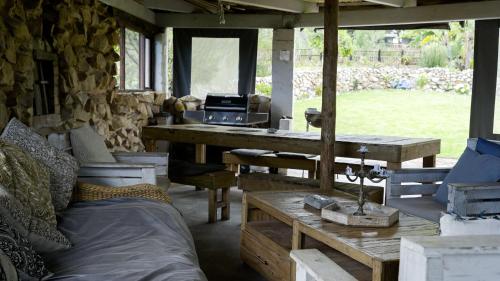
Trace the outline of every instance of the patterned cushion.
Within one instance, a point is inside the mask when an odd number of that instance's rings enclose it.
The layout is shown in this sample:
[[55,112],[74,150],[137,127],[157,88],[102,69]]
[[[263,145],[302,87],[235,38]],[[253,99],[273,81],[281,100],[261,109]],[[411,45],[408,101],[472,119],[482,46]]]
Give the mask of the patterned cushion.
[[10,260],[10,259],[1,249],[0,251],[0,280],[14,281],[18,281],[18,276],[17,271],[15,267]]
[[4,218],[0,216],[0,249],[10,260],[15,267],[20,280],[39,280],[46,277],[50,274],[45,265],[42,257],[35,252],[26,238],[12,227],[9,224]]
[[57,211],[65,209],[71,199],[73,187],[76,183],[78,167],[77,161],[70,155],[55,148],[49,144],[47,140],[33,131],[15,118],[13,118],[7,125],[0,138],[18,146],[30,154],[33,158],[46,166],[50,175],[50,191],[53,205]]
[[71,143],[73,154],[80,163],[99,162],[116,162],[116,159],[112,155],[107,148],[103,137],[98,134],[87,124],[77,129],[72,129],[70,133]]
[[0,140],[0,183],[25,206],[29,209],[32,216],[45,221],[54,226],[57,224],[49,190],[49,175],[45,168],[18,147]]
[[50,193],[48,189],[48,173],[35,161],[31,157],[16,146],[0,141],[0,215],[9,220],[10,224],[23,234],[28,237],[37,251],[44,252],[69,248],[71,244],[56,228],[56,219],[54,209],[51,202]]

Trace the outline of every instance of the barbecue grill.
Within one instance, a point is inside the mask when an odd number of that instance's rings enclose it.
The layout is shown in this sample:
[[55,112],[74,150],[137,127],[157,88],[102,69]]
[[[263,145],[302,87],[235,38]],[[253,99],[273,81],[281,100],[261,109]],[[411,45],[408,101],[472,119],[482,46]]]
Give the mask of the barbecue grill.
[[265,113],[249,112],[249,101],[247,96],[209,94],[206,98],[204,108],[204,110],[190,111],[184,111],[184,119],[194,120],[206,124],[223,125],[236,126],[248,126],[267,123],[269,119],[269,114]]

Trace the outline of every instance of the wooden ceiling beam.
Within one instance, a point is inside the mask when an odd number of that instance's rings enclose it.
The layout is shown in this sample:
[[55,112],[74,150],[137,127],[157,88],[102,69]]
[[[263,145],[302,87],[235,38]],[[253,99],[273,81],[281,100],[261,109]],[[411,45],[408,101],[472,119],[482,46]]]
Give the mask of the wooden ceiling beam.
[[417,5],[416,0],[364,0],[367,2],[383,5],[393,7],[399,8],[406,7],[414,7]]
[[156,24],[155,13],[151,10],[133,0],[101,0],[99,1],[107,5],[115,8],[140,19],[152,24]]
[[293,13],[317,13],[319,10],[319,6],[315,3],[305,2],[302,0],[224,0],[224,3],[230,3],[249,6],[262,8],[281,11]]
[[[409,8],[377,8],[369,9],[340,11],[339,20],[340,27],[347,28],[351,28],[371,26],[382,26],[437,23],[444,23],[452,21],[475,20],[500,19],[500,0],[492,1],[470,2],[452,4],[445,4],[413,7]],[[157,24],[164,27],[205,28],[281,28],[322,27],[324,24],[323,13],[309,14],[287,15],[257,14],[226,14],[226,25],[219,25],[218,15],[188,14],[179,14],[167,13],[169,14],[157,15]]]
[[144,4],[147,8],[165,11],[184,13],[191,13],[195,11],[197,7],[189,3],[182,0],[144,0]]

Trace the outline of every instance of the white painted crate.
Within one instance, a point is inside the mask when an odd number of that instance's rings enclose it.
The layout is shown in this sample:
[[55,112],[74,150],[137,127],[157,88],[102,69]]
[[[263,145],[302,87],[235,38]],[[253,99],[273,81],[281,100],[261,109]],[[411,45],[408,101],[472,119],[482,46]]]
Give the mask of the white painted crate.
[[477,235],[473,236],[453,236],[445,237],[441,236],[417,237],[403,237],[401,243],[400,263],[399,274],[399,281],[496,281],[500,280],[500,235],[480,236]]

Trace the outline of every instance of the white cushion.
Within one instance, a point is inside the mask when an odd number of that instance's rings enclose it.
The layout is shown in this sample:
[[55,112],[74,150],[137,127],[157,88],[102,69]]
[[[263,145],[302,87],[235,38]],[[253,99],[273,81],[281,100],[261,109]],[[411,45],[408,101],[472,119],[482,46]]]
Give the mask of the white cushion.
[[116,159],[112,155],[107,148],[103,137],[98,134],[87,124],[82,127],[76,129],[72,129],[70,133],[71,144],[74,157],[81,163],[100,162],[116,162]]

